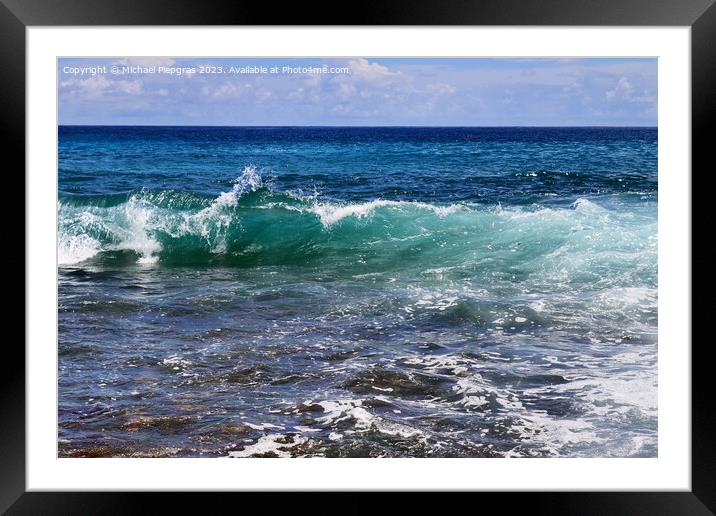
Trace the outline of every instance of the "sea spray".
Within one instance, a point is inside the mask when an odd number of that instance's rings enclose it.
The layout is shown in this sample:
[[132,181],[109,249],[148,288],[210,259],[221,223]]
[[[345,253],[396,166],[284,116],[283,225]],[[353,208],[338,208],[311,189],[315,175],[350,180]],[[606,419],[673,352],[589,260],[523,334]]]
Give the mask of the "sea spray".
[[[248,166],[235,182],[233,188],[212,199],[185,191],[139,191],[128,195],[126,201],[118,203],[95,196],[91,203],[77,201],[76,196],[59,200],[61,256],[61,264],[71,264],[123,252],[135,255],[138,262],[248,266],[259,264],[319,265],[326,270],[367,273],[404,269],[407,274],[428,262],[432,268],[450,269],[452,274],[467,274],[478,277],[525,278],[531,274],[566,286],[579,279],[585,284],[619,273],[627,286],[638,280],[628,274],[636,252],[642,259],[656,254],[656,242],[644,238],[655,231],[655,223],[647,218],[635,220],[632,215],[609,210],[583,198],[564,208],[524,207],[505,208],[473,203],[438,205],[422,202],[378,200],[361,203],[306,198],[267,189],[255,169]],[[657,273],[653,270],[636,269],[640,276]]]

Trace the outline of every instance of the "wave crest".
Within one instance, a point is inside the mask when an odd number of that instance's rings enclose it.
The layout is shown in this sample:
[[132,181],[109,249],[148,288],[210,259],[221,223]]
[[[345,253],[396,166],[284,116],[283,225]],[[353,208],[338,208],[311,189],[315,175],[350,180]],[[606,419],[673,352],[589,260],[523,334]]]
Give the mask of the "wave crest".
[[634,270],[635,257],[648,265],[634,274],[655,275],[656,219],[635,217],[606,209],[587,199],[578,199],[573,205],[562,208],[508,208],[470,204],[437,205],[421,202],[378,199],[365,202],[339,202],[287,192],[277,192],[268,187],[254,167],[246,167],[229,190],[214,197],[184,191],[168,190],[157,191],[141,190],[119,196],[66,196],[59,201],[59,263],[65,266],[89,261],[111,259],[116,263],[160,263],[170,265],[211,264],[243,266],[266,265],[313,265],[336,271],[351,269],[352,273],[377,273],[416,266],[424,271],[426,263],[452,277],[484,275],[511,282],[537,272],[547,281],[591,281],[609,275],[611,270]]

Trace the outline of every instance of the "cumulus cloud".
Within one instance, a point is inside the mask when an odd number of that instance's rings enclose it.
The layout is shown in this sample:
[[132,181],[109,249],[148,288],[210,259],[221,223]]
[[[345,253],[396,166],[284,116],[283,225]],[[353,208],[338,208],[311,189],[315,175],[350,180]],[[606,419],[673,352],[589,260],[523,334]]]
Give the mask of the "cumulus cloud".
[[626,100],[631,99],[634,91],[634,87],[626,77],[620,77],[614,89],[610,90],[606,92],[606,99],[612,101],[616,99]]
[[142,80],[130,80],[132,81],[125,80],[122,80],[114,82],[118,92],[134,95],[139,94],[142,89]]
[[364,58],[353,60],[348,61],[352,76],[359,79],[372,81],[386,78],[392,76],[399,75],[399,73],[391,71],[388,67],[379,64],[375,62],[369,62],[369,60]]
[[142,93],[143,87],[142,81],[138,79],[132,80],[112,80],[103,75],[96,75],[83,79],[73,79],[61,81],[59,85],[61,91],[66,91],[69,95],[91,99],[97,99],[109,94],[116,94],[137,95]]
[[456,92],[456,87],[445,83],[431,83],[426,86],[427,91],[428,91],[440,94],[452,94]]
[[655,95],[651,94],[647,89],[638,94],[637,90],[627,77],[621,76],[613,89],[606,91],[605,96],[608,102],[618,101],[648,103],[655,101]]
[[159,66],[172,66],[175,64],[175,60],[170,58],[164,57],[141,56],[139,57],[128,57],[120,59],[115,64],[126,66],[140,66],[144,67]]
[[215,100],[233,100],[237,99],[246,93],[251,89],[251,85],[238,83],[225,82],[220,84],[214,88],[208,85],[202,88],[202,93],[205,95],[210,97]]

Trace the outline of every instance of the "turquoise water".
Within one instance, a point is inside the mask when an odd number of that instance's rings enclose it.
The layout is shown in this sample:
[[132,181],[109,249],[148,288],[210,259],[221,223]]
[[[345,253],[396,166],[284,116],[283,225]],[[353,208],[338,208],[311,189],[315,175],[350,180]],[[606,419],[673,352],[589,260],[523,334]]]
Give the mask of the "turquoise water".
[[59,127],[58,217],[60,398],[59,402],[60,456],[657,456],[657,129],[646,128],[258,128]]

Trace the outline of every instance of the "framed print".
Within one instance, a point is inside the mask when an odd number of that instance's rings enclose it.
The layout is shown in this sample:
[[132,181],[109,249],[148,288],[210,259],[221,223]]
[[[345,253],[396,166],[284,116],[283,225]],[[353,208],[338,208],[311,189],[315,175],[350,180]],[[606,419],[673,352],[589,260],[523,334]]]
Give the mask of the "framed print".
[[109,495],[96,491],[314,491],[359,490],[525,492],[520,499],[547,512],[709,514],[714,510],[712,420],[708,406],[707,345],[693,337],[692,321],[707,320],[707,303],[692,303],[692,205],[692,169],[705,167],[714,90],[713,38],[716,10],[708,1],[673,4],[518,3],[511,12],[488,4],[368,8],[349,21],[289,11],[271,13],[178,2],[168,14],[158,1],[135,9],[103,2],[61,8],[49,3],[6,3],[2,10],[4,90],[9,149],[26,173],[26,347],[12,361],[26,366],[4,377],[3,508],[14,514],[140,507],[139,494]]

